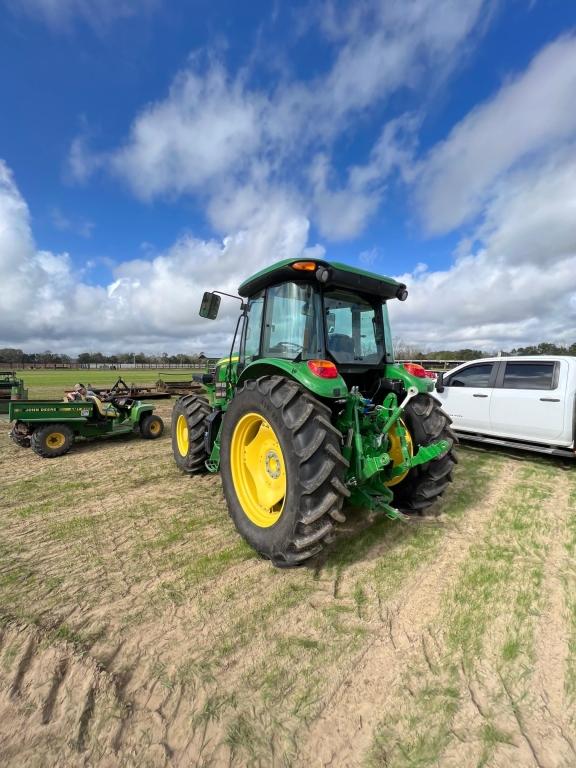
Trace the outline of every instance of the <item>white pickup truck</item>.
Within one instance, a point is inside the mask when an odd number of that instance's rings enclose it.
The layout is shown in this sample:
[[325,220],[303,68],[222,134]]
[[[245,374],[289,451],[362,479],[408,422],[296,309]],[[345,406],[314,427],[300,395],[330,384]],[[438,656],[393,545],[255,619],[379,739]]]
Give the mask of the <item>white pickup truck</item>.
[[543,453],[576,457],[576,357],[562,356],[536,356],[532,357],[502,357],[481,359],[462,364],[438,377],[435,395],[453,421],[453,427],[463,438],[539,451]]

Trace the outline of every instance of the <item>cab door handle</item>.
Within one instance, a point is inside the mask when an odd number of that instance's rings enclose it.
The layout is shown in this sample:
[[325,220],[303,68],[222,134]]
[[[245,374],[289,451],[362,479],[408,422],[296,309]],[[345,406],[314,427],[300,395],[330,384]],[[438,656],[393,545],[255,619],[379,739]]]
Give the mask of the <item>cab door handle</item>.
[[549,398],[544,397],[540,398],[540,401],[547,402],[560,402],[560,399],[558,398]]
[[477,393],[473,394],[473,397],[480,398],[486,398],[489,396],[486,394],[482,394]]

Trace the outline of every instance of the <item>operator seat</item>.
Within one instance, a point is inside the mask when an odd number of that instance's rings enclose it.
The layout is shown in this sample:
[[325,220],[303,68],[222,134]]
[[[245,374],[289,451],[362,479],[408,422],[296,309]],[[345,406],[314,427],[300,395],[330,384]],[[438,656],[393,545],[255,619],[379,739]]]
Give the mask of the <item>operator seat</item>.
[[94,403],[97,411],[100,416],[106,418],[114,418],[118,416],[118,412],[114,406],[110,403],[104,404],[100,398],[96,396],[87,396],[86,400]]
[[352,338],[346,334],[341,334],[337,333],[328,336],[328,349],[338,357],[341,362],[353,360],[354,358],[354,342]]

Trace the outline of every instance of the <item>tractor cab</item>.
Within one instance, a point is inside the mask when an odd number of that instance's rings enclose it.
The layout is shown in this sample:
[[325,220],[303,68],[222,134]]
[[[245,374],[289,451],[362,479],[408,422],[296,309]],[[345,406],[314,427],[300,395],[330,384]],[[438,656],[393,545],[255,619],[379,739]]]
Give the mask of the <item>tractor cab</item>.
[[[238,334],[237,357],[231,367],[228,358],[224,361],[228,376],[241,375],[247,366],[266,365],[272,360],[289,362],[301,369],[303,364],[315,375],[325,379],[341,377],[347,386],[358,385],[364,391],[372,388],[384,365],[393,362],[392,347],[387,306],[387,300],[398,298],[403,301],[407,296],[406,286],[394,280],[340,264],[318,260],[310,261],[287,260],[278,263],[246,280],[239,288],[239,294],[244,299]],[[220,296],[205,293],[200,314],[206,317],[216,317]]]

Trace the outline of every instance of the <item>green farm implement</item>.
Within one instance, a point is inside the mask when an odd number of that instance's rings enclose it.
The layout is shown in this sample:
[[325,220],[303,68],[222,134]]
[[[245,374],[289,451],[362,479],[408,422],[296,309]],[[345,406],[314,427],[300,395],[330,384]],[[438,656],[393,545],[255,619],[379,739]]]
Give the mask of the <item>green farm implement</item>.
[[[184,472],[220,471],[229,512],[240,534],[255,549],[278,566],[294,566],[317,554],[333,536],[334,523],[344,521],[343,503],[380,510],[392,519],[428,513],[450,482],[455,460],[450,420],[431,393],[434,384],[417,365],[400,366],[394,362],[387,306],[389,301],[407,299],[406,286],[390,278],[322,260],[306,261],[284,260],[249,278],[239,288],[241,308],[230,356],[219,361],[213,374],[202,375],[203,395],[191,394],[177,400],[172,417],[172,442],[175,461]],[[200,316],[216,319],[221,299],[218,291],[204,294]]]
[[17,378],[15,371],[0,371],[0,413],[8,413],[8,408],[10,400],[19,400],[26,399],[28,393],[24,386],[24,380]]
[[83,400],[70,402],[52,401],[11,401],[9,407],[9,417],[12,422],[11,437],[20,447],[31,447],[39,455],[45,458],[51,458],[63,455],[70,450],[76,438],[81,437],[91,438],[111,435],[126,434],[135,432],[145,439],[156,439],[163,434],[163,422],[153,411],[153,406],[125,397],[113,397],[109,400],[102,400],[96,396]]

